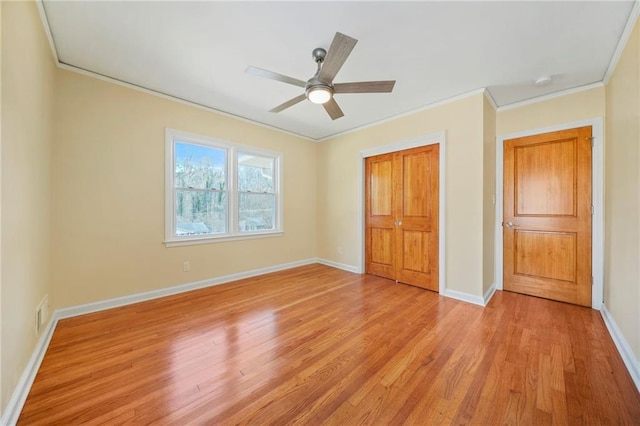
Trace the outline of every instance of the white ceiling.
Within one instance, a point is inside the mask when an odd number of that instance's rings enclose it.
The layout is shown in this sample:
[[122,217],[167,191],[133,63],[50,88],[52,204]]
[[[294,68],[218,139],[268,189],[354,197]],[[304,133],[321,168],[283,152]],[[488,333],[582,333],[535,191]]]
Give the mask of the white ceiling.
[[[43,4],[59,62],[314,139],[321,139],[401,114],[478,89],[487,88],[498,107],[543,95],[602,81],[633,7],[633,1],[506,2],[134,2],[56,1],[45,0]],[[346,115],[333,122],[322,107],[305,101],[275,115],[268,110],[302,93],[302,88],[246,74],[244,70],[251,65],[305,80],[316,72],[311,52],[316,46],[328,49],[336,30],[360,40],[333,82],[380,80],[398,80],[392,94],[337,94],[336,99]],[[532,81],[544,75],[553,76],[552,85],[534,88]]]

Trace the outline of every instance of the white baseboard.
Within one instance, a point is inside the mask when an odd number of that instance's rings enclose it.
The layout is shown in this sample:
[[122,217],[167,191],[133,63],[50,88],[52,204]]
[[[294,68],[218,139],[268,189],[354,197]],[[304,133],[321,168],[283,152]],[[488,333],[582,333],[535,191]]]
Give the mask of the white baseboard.
[[497,289],[497,285],[495,281],[494,281],[481,297],[479,296],[471,294],[450,289],[445,289],[442,295],[458,300],[474,304],[485,307],[489,302],[495,293]]
[[25,368],[0,419],[0,425],[7,426],[12,426],[16,424],[35,378],[45,354],[58,321],[55,311],[50,320],[43,331]]
[[470,294],[450,289],[445,289],[444,296],[447,297],[466,302],[474,304],[481,306],[485,306],[485,300],[483,297]]
[[359,273],[358,268],[358,267],[341,263],[336,262],[329,260],[320,258],[316,258],[316,262],[324,265],[329,266],[340,269],[350,272],[355,273]]
[[317,263],[315,258],[313,258],[247,271],[204,280],[131,295],[80,305],[60,309],[56,311],[59,319],[63,319],[114,308],[127,305],[159,298],[204,288],[218,285],[238,280],[306,265]]
[[496,291],[496,284],[494,281],[484,294],[483,297],[483,306],[487,306],[487,305],[495,293]]
[[604,303],[602,303],[600,311],[606,326],[618,351],[638,390],[640,393],[640,362],[633,352],[610,312],[609,312]]

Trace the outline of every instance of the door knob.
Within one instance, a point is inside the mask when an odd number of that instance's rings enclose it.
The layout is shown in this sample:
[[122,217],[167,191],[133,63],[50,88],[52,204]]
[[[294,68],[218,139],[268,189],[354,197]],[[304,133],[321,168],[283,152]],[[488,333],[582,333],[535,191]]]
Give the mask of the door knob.
[[503,221],[503,226],[508,227],[506,228],[516,227],[519,225],[516,225],[509,221],[510,222],[504,223]]

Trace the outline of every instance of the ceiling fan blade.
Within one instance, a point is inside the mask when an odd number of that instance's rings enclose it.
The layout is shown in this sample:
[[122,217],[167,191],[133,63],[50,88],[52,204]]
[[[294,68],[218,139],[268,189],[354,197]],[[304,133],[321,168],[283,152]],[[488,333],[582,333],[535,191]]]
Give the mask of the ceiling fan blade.
[[328,102],[324,103],[323,106],[326,111],[332,119],[333,120],[335,120],[343,116],[344,116],[344,114],[340,107],[338,105],[334,98],[331,98]]
[[328,51],[320,72],[318,78],[321,82],[331,83],[341,68],[353,49],[357,42],[357,40],[336,31],[334,38]]
[[282,104],[270,110],[269,112],[272,112],[277,113],[282,111],[306,99],[306,98],[305,94],[302,94],[285,102]]
[[334,93],[388,93],[392,91],[395,84],[395,80],[390,81],[378,81],[362,82],[340,83],[334,84]]
[[253,75],[278,81],[290,84],[304,88],[306,86],[306,82],[301,80],[290,77],[277,73],[251,66],[250,66],[244,71]]

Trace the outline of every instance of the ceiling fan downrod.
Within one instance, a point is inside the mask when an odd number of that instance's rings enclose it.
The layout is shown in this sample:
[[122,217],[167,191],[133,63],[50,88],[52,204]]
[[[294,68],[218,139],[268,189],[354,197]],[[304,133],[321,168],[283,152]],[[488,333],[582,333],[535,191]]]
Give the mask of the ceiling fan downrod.
[[318,77],[321,71],[322,65],[327,53],[325,49],[321,48],[317,48],[312,51],[312,56],[317,65],[317,70],[314,76],[309,79],[305,87],[305,95],[310,102],[317,104],[323,104],[329,101],[333,97],[334,91],[333,86],[320,80]]

